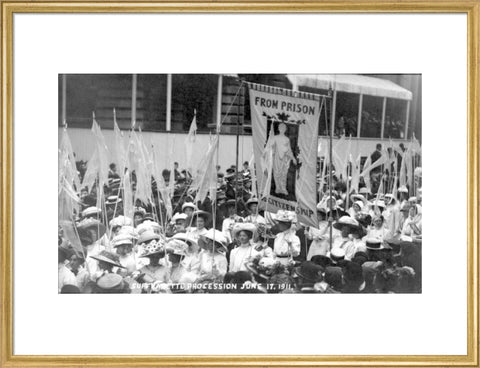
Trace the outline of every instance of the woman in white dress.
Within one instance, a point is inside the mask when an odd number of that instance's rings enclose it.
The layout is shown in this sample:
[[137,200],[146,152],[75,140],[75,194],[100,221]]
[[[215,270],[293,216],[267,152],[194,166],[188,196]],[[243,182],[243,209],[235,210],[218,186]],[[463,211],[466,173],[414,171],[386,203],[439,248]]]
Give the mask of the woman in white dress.
[[199,210],[194,212],[191,216],[191,220],[187,219],[187,223],[194,223],[197,227],[190,227],[187,233],[188,236],[198,242],[199,237],[203,235],[207,232],[207,223],[211,217],[210,213],[203,211]]
[[209,229],[205,234],[200,236],[198,243],[202,250],[199,255],[199,274],[200,278],[219,278],[223,279],[224,275],[227,273],[228,263],[227,259],[225,255],[227,248],[226,243],[226,239],[220,231],[213,229]]
[[286,124],[282,123],[278,125],[279,133],[272,138],[273,158],[273,176],[275,184],[275,192],[278,194],[288,195],[287,187],[287,178],[290,162],[297,163],[292,151],[289,138],[285,135],[287,128]]
[[239,246],[233,249],[230,254],[229,272],[246,271],[247,269],[245,266],[246,263],[260,253],[256,251],[252,242],[253,235],[256,231],[255,225],[248,223],[240,223],[235,225],[233,229],[233,234],[236,240],[239,242]]
[[372,221],[372,225],[373,226],[369,227],[368,232],[366,238],[370,238],[368,239],[375,238],[380,240],[383,242],[387,238],[389,233],[388,229],[384,226],[385,224],[384,217],[381,215],[377,216],[375,216]]

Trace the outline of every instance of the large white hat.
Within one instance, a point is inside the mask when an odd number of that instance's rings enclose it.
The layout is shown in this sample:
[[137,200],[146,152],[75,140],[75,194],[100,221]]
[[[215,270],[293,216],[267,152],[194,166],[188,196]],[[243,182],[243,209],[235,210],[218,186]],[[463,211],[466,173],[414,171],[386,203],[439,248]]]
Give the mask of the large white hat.
[[385,208],[386,206],[384,201],[382,200],[376,200],[371,203],[371,207],[380,207]]
[[129,217],[126,217],[122,215],[121,215],[112,219],[109,223],[110,227],[121,226],[130,226],[134,223],[133,222]]
[[184,213],[177,213],[172,217],[172,221],[175,222],[178,220],[186,220],[188,217],[188,215]]
[[178,239],[183,241],[187,243],[188,244],[197,245],[197,241],[192,237],[189,236],[185,233],[177,233],[173,235],[172,239]]
[[274,220],[280,222],[295,222],[296,220],[296,216],[295,212],[291,211],[279,210],[273,217]]
[[251,233],[252,237],[256,234],[257,230],[257,228],[253,223],[249,223],[247,222],[245,223],[236,223],[233,228],[232,231],[233,236],[236,237],[240,231],[246,231]]
[[152,240],[158,240],[161,238],[160,235],[159,235],[152,231],[147,230],[147,231],[142,232],[140,236],[139,235],[138,244],[140,244],[145,243]]
[[333,227],[340,230],[342,227],[346,225],[354,229],[358,229],[362,227],[361,226],[358,221],[353,218],[349,216],[342,216],[338,221],[333,224]]
[[82,211],[82,217],[90,216],[91,215],[95,215],[101,213],[101,209],[93,206],[91,207],[89,207]]
[[191,202],[185,202],[182,206],[182,211],[183,211],[187,208],[191,208],[195,211],[197,210],[197,206],[195,206],[195,204]]
[[398,192],[408,193],[408,188],[404,185],[403,185],[398,188]]
[[372,237],[365,239],[366,247],[367,249],[372,250],[380,250],[385,249],[385,248],[381,239],[373,237]]
[[139,235],[146,231],[152,231],[152,232],[161,230],[161,226],[157,223],[153,221],[147,220],[145,221],[144,221],[136,227],[136,230]]
[[134,239],[138,239],[138,234],[134,227],[133,226],[125,225],[126,226],[122,226],[118,232],[117,235],[124,235],[129,236],[132,240]]
[[223,248],[227,249],[227,240],[223,234],[223,233],[215,229],[208,229],[206,233],[201,235],[201,237],[212,240],[216,243],[220,244]]
[[336,259],[343,259],[345,256],[345,250],[341,248],[337,247],[336,247],[332,249],[330,253],[330,256]]
[[116,235],[112,240],[112,244],[114,248],[115,248],[121,245],[133,245],[132,237],[126,234],[118,234],[120,235]]
[[168,252],[178,255],[185,256],[188,248],[188,244],[185,242],[179,239],[172,239],[167,242],[167,243],[166,247]]

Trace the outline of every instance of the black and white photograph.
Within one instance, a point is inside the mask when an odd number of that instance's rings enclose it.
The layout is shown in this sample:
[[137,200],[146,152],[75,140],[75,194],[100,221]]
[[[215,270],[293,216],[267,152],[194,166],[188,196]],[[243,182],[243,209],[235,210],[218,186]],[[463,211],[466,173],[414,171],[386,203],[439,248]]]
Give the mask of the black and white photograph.
[[281,294],[311,293],[324,294],[422,294],[422,74],[310,74],[58,74],[58,294],[99,294]]

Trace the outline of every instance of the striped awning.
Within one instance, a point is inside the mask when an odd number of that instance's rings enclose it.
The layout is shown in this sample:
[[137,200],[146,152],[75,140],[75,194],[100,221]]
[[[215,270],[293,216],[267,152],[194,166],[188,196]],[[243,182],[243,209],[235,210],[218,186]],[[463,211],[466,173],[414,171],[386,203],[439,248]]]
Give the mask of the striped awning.
[[345,74],[288,74],[287,77],[292,84],[292,89],[296,90],[300,87],[307,87],[316,89],[327,90],[331,88],[336,91],[390,98],[397,99],[408,100],[412,100],[412,92],[388,80],[361,75]]

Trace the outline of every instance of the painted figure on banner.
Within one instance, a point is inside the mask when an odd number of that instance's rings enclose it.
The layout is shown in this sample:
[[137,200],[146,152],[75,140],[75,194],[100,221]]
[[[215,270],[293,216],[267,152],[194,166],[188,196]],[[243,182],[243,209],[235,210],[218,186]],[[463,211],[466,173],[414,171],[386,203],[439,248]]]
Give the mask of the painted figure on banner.
[[285,134],[287,130],[287,127],[285,123],[280,123],[278,127],[279,133],[273,137],[273,142],[272,142],[274,151],[273,158],[273,176],[275,184],[275,193],[288,196],[287,185],[287,179],[290,166],[290,162],[296,165],[297,162],[293,154],[290,144],[290,140]]

